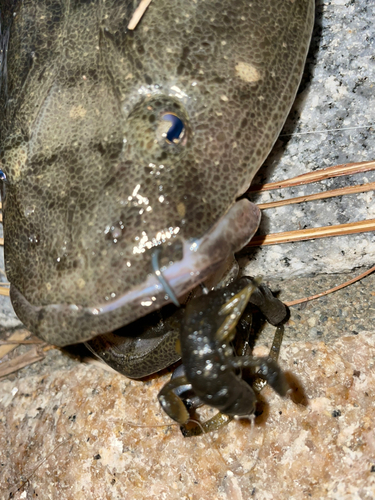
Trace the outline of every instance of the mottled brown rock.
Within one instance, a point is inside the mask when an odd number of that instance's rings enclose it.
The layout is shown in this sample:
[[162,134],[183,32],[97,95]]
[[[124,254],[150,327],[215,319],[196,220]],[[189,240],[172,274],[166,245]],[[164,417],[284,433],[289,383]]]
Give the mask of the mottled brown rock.
[[[284,342],[280,363],[288,372],[294,389],[289,398],[283,400],[267,387],[262,392],[263,402],[254,423],[234,421],[215,434],[184,440],[177,426],[168,426],[169,421],[158,406],[156,395],[168,376],[157,377],[147,382],[131,381],[121,376],[73,361],[57,351],[49,352],[46,361],[22,371],[17,379],[0,381],[0,481],[2,498],[9,498],[9,491],[15,491],[14,498],[65,499],[189,499],[258,499],[373,499],[375,492],[375,438],[373,428],[375,417],[374,397],[375,377],[374,365],[375,337],[371,332],[342,337],[327,345],[322,342]],[[256,354],[265,354],[266,348],[262,345],[256,349]]]

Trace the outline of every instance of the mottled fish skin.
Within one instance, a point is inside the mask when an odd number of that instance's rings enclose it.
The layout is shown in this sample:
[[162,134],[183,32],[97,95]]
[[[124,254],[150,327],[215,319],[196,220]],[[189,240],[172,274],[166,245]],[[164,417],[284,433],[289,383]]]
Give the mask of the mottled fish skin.
[[[29,329],[52,344],[63,345],[86,340],[128,323],[170,302],[154,274],[150,258],[155,247],[161,245],[160,264],[179,297],[194,287],[251,238],[259,221],[259,212],[248,200],[235,201],[243,194],[272,147],[291,107],[301,78],[313,24],[314,0],[227,0],[199,2],[180,0],[154,0],[133,33],[126,28],[138,2],[127,0],[59,0],[40,0],[32,2],[0,0],[2,46],[8,46],[1,59],[0,128],[0,160],[7,178],[4,203],[5,268],[11,285],[11,298],[17,314]],[[163,134],[167,129],[164,113],[176,114],[184,123],[185,133],[179,144],[167,143]]]

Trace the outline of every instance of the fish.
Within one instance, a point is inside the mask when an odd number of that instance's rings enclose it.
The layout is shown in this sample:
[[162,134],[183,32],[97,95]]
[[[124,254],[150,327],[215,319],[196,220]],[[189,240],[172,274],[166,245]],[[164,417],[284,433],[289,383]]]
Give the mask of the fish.
[[138,3],[132,0],[87,2],[62,0],[28,2],[0,0],[1,27],[0,40],[0,159],[3,175],[2,188],[5,264],[12,304],[18,317],[35,335],[57,346],[83,342],[137,321],[173,302],[178,304],[202,282],[224,273],[230,259],[254,236],[260,220],[260,210],[244,196],[253,178],[274,145],[294,100],[302,75],[314,21],[314,0],[234,0],[207,1],[153,0],[134,30],[127,28]]

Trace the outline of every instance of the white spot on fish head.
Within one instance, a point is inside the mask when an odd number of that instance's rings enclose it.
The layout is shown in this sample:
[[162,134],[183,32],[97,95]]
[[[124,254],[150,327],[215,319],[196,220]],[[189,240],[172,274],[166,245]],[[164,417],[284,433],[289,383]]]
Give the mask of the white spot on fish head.
[[242,62],[238,62],[235,67],[236,74],[240,79],[249,83],[254,83],[260,80],[261,79],[261,75],[258,69],[254,66],[248,63]]

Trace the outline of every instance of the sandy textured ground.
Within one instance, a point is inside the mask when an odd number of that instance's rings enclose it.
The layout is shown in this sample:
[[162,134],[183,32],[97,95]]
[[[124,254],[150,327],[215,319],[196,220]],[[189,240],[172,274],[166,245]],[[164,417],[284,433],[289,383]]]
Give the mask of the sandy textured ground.
[[[257,499],[373,499],[375,495],[375,437],[373,427],[375,416],[374,394],[375,390],[375,337],[371,332],[345,336],[327,345],[322,342],[284,342],[280,364],[287,371],[293,390],[289,397],[283,400],[266,387],[262,394],[262,403],[258,409],[261,413],[253,422],[233,422],[214,434],[188,439],[182,437],[178,427],[168,425],[168,418],[162,414],[155,395],[169,376],[157,377],[148,382],[136,382],[71,359],[57,351],[50,351],[46,360],[26,369],[16,379],[0,381],[0,454],[1,460],[0,483],[1,498],[32,499],[145,499]],[[266,347],[259,346],[256,353],[265,355]]]

